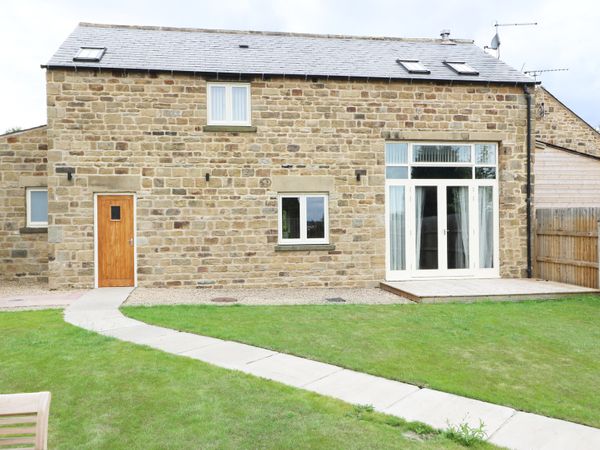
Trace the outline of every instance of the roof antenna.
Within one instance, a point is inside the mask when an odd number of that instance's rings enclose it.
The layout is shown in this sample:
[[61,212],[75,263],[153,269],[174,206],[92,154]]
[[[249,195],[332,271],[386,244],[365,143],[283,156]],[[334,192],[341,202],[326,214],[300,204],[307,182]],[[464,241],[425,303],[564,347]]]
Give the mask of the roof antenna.
[[525,74],[532,75],[537,82],[537,77],[541,75],[542,73],[551,72],[566,71],[570,70],[567,68],[555,68],[553,69],[543,69],[529,70],[524,72]]
[[534,26],[539,24],[537,22],[525,23],[510,23],[500,24],[496,21],[495,25],[496,31],[494,36],[491,41],[490,46],[485,46],[484,49],[489,49],[497,51],[497,58],[500,59],[500,48],[501,42],[498,29],[499,27],[530,26]]

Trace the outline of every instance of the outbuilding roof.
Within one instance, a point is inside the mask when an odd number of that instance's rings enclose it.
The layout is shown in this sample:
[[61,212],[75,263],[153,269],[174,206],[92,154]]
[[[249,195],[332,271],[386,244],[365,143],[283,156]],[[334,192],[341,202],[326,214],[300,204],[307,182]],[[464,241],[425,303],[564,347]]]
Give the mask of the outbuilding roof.
[[[241,75],[249,74],[318,77],[339,77],[379,79],[400,79],[511,83],[519,84],[534,83],[533,79],[486,53],[469,40],[414,39],[264,32],[112,25],[80,23],[44,67],[51,68],[63,67],[184,72]],[[106,49],[99,61],[77,60],[78,53],[85,47]],[[398,60],[419,61],[430,73],[411,73]],[[460,74],[450,66],[449,62],[464,62],[473,68],[478,74]]]

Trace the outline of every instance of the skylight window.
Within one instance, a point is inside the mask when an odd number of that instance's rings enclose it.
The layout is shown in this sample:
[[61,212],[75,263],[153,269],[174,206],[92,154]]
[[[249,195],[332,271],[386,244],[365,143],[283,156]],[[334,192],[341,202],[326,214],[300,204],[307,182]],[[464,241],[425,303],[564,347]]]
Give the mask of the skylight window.
[[465,62],[451,61],[447,61],[444,63],[452,69],[459,74],[464,75],[479,75],[479,72],[473,68]]
[[422,63],[417,60],[403,60],[399,59],[396,61],[410,73],[430,74],[430,72]]
[[93,61],[97,62],[101,60],[106,50],[106,47],[81,47],[77,55],[72,59],[75,61]]

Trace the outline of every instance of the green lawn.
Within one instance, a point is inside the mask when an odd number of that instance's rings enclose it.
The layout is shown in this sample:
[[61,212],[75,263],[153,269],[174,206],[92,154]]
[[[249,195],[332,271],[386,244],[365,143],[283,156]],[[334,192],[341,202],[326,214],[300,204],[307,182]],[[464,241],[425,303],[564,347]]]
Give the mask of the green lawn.
[[[417,424],[407,424],[395,418],[361,410],[344,403],[233,371],[225,370],[199,362],[101,336],[64,323],[61,311],[0,312],[0,393],[25,392],[48,390],[52,392],[49,449],[107,449],[278,448],[370,448],[451,449],[461,447],[443,435],[432,432]],[[490,448],[487,444],[480,443],[478,448]],[[404,433],[412,433],[411,439],[404,437]]]
[[126,314],[146,322],[196,333],[249,343],[326,362],[385,377],[509,406],[528,411],[600,427],[600,297],[587,296],[569,300],[510,303],[488,303],[431,305],[343,305],[303,306],[181,306],[125,307]]

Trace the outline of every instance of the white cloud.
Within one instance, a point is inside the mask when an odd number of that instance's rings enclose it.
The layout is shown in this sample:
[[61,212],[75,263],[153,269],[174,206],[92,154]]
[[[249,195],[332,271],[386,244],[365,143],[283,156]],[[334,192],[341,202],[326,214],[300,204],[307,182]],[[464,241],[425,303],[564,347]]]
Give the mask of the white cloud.
[[494,33],[493,21],[508,22],[539,21],[538,27],[518,27],[501,29],[503,59],[519,70],[524,63],[526,69],[568,67],[570,71],[545,74],[542,79],[545,85],[563,101],[594,126],[600,124],[600,61],[597,48],[597,25],[600,21],[600,8],[593,0],[547,0],[490,2],[470,0],[447,1],[347,0],[261,0],[143,1],[107,0],[96,2],[66,0],[49,2],[38,0],[3,3],[3,12],[0,16],[0,41],[9,45],[0,46],[0,56],[3,68],[0,72],[0,132],[12,126],[27,127],[45,123],[45,75],[39,64],[46,62],[79,21],[131,24],[308,32],[417,37],[437,37],[442,28],[451,28],[453,37],[474,38],[480,46],[488,45]]

